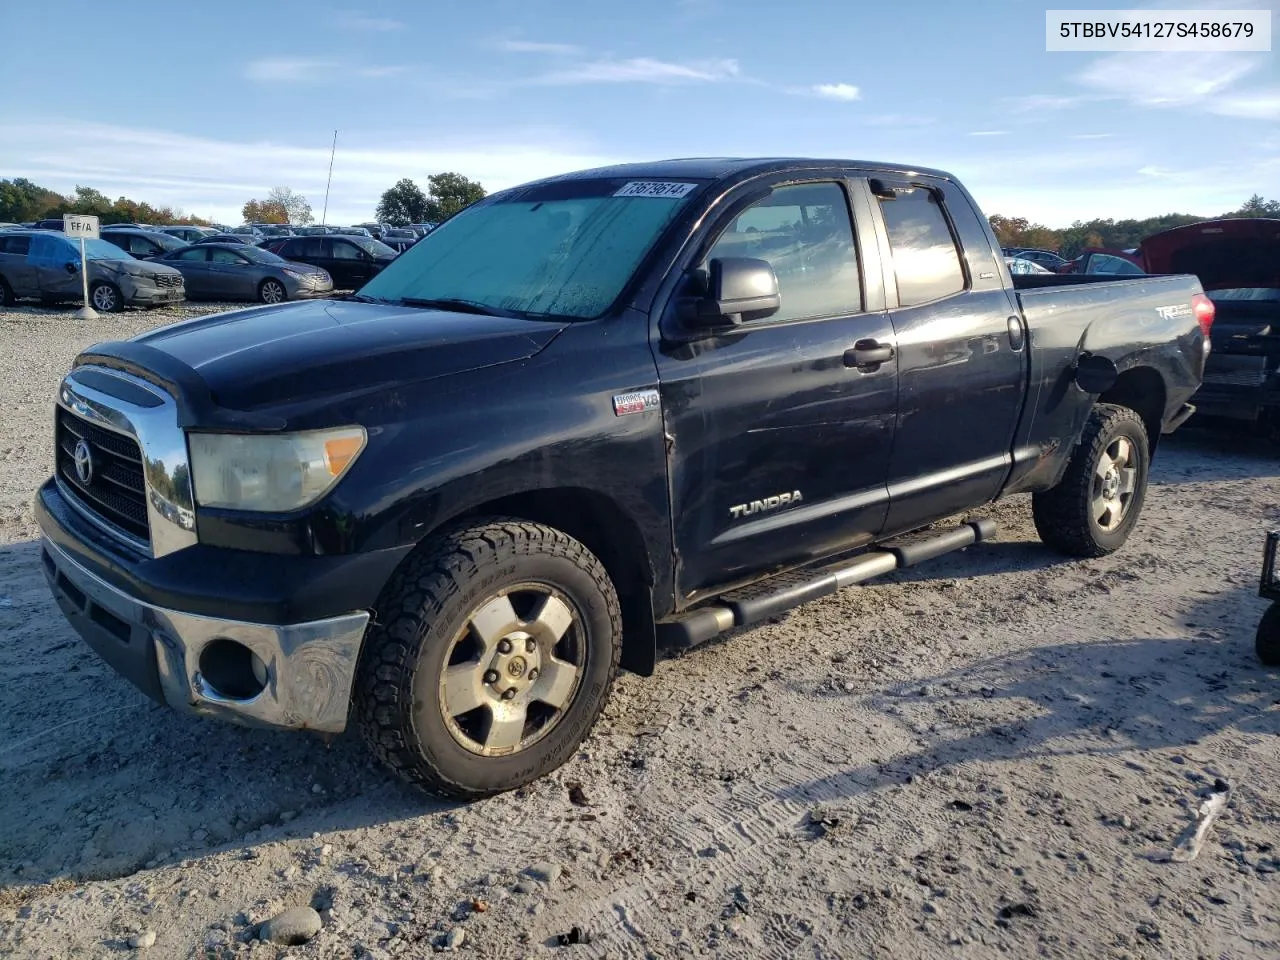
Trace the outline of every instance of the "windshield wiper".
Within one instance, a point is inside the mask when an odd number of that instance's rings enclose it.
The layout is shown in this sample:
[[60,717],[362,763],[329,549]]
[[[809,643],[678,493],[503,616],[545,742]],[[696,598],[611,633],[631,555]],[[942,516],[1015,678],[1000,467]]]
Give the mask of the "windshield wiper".
[[396,301],[401,305],[411,307],[446,310],[458,312],[509,318],[523,319],[525,315],[517,311],[507,310],[476,301],[458,298],[424,298],[406,297]]
[[374,297],[357,293],[349,295],[343,299],[365,303],[391,303],[391,301],[385,298]]

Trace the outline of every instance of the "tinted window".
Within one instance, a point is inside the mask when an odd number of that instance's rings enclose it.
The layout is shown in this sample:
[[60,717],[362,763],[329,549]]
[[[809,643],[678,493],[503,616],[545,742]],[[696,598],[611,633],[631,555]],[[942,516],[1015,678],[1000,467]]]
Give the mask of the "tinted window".
[[332,241],[333,249],[332,256],[336,259],[341,259],[352,260],[359,259],[361,251],[357,248],[355,244],[346,240],[336,239]]
[[31,244],[31,238],[28,236],[13,236],[15,237],[0,238],[0,253],[24,256],[28,254]]
[[962,291],[966,285],[959,253],[937,196],[923,187],[894,187],[895,199],[879,199],[890,243],[900,306],[908,306],[929,302]]
[[214,263],[240,265],[244,263],[244,259],[235,252],[230,250],[219,248],[213,248],[210,252],[209,260]]
[[862,311],[862,299],[858,263],[846,198],[842,189],[833,183],[784,186],[739,214],[721,235],[707,255],[706,262],[719,258],[742,257],[768,260],[778,277],[782,308],[769,321],[852,314]]
[[1089,259],[1086,271],[1087,274],[1122,275],[1142,275],[1143,271],[1136,265],[1125,259],[1105,254],[1092,254]]
[[173,259],[189,262],[205,262],[207,259],[208,250],[200,247],[180,251]]
[[287,241],[281,252],[284,257],[321,258],[326,256],[324,239],[319,237],[310,238],[294,239]]

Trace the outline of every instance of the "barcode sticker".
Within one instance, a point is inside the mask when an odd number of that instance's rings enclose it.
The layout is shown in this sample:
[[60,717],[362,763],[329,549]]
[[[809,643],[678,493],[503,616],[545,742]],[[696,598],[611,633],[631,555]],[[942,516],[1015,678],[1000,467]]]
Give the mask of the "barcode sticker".
[[682,198],[695,189],[698,184],[691,183],[634,181],[626,184],[615,193],[614,197],[639,197]]

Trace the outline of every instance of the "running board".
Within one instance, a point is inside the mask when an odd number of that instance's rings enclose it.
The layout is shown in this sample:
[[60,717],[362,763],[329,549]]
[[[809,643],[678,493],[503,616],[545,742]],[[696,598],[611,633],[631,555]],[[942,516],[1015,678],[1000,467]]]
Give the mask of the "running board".
[[750,588],[725,594],[708,604],[675,619],[657,624],[659,645],[680,648],[690,648],[704,643],[729,630],[752,625],[815,599],[833,594],[839,590],[992,538],[998,533],[995,522],[983,517],[950,530],[911,535],[879,544],[876,549],[846,563],[818,572],[803,569],[771,578]]

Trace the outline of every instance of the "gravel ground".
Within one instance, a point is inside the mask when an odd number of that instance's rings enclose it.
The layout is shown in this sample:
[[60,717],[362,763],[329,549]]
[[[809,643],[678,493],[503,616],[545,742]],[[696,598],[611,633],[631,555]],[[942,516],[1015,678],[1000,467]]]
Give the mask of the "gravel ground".
[[[1275,958],[1280,955],[1280,672],[1256,663],[1251,636],[1264,607],[1254,594],[1263,533],[1280,520],[1277,460],[1268,449],[1184,431],[1160,451],[1141,527],[1122,553],[1099,561],[1065,562],[1037,544],[1024,497],[987,510],[1002,526],[999,540],[807,606],[773,623],[661,663],[654,678],[624,675],[596,732],[566,768],[522,791],[471,805],[440,803],[405,788],[369,759],[358,740],[263,732],[180,716],[153,705],[98,662],[57,613],[39,574],[29,500],[49,467],[49,398],[78,348],[175,319],[181,309],[84,322],[34,309],[0,314],[0,718],[0,954],[32,958],[113,957],[135,949],[156,957],[420,957],[438,948],[481,957],[1057,957]],[[1194,862],[1168,860],[1217,777],[1231,783],[1230,802]],[[289,908],[312,906],[323,926],[309,944],[288,949],[258,940],[260,925]]]

